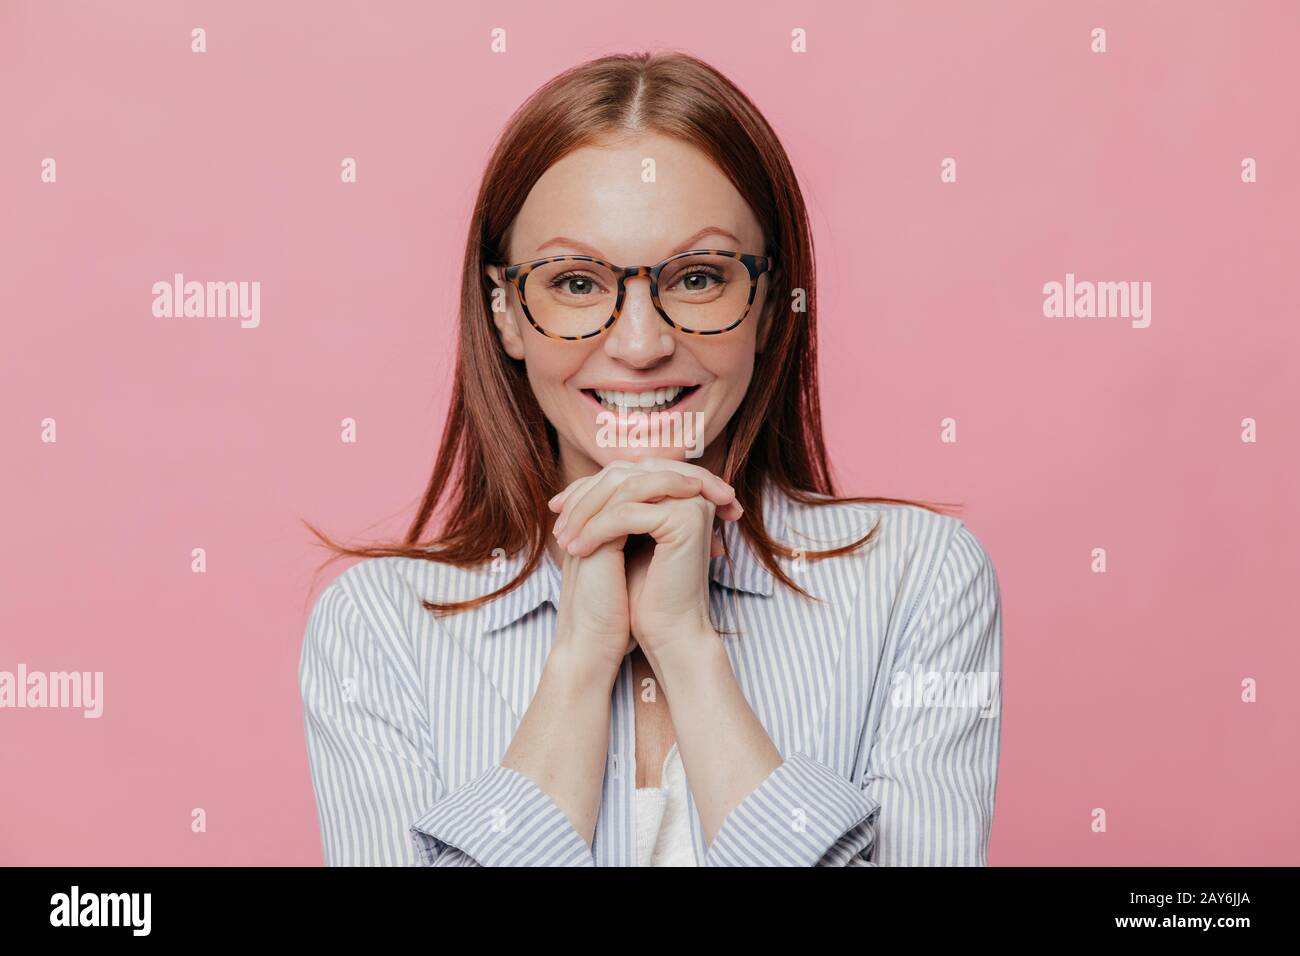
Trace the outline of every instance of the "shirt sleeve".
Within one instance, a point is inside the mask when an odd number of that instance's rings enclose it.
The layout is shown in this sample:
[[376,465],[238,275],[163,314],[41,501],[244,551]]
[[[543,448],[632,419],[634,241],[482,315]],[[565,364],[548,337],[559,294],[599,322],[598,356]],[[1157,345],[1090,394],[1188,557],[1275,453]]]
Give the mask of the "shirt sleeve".
[[864,791],[880,803],[875,844],[863,859],[882,866],[986,866],[1000,751],[1002,626],[999,586],[994,566],[978,540],[964,524],[953,535],[922,606],[906,629],[891,674],[889,693],[873,743],[864,780]]
[[728,814],[705,855],[704,866],[778,866],[791,867],[855,865],[854,860],[863,861],[875,838],[874,822],[880,808],[877,801],[820,761],[804,753],[793,752]]
[[904,643],[893,665],[887,696],[864,778],[860,787],[806,753],[792,753],[728,815],[707,852],[705,866],[808,866],[985,865],[997,774],[1000,737],[1001,614],[999,588],[993,563],[967,526],[957,526],[915,620],[905,630]]
[[322,591],[308,620],[299,671],[307,746],[326,865],[469,866],[595,866],[591,850],[556,803],[524,774],[496,764],[448,794],[434,758],[426,709],[419,692],[414,660],[404,657],[396,645],[376,640],[360,608],[369,602],[368,591],[356,598],[341,577]]

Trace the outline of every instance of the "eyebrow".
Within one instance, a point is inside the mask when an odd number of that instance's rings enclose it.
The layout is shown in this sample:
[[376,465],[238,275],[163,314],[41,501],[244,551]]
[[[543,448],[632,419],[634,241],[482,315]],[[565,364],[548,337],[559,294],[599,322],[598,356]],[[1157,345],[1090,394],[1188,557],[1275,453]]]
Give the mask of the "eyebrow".
[[[562,236],[555,236],[538,246],[536,251],[539,255],[542,250],[552,246],[559,246],[581,250],[581,253],[597,259],[609,261],[608,257],[594,247],[573,238]],[[697,231],[677,246],[668,254],[669,256],[695,248],[700,239],[707,235],[716,234],[728,238],[739,246],[741,241],[731,232],[719,226],[707,226]]]

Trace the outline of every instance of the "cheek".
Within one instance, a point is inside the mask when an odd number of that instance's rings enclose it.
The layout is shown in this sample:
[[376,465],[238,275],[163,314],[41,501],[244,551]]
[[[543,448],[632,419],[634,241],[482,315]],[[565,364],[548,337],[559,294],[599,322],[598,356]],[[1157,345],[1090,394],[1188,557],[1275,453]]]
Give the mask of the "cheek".
[[751,383],[756,357],[751,339],[741,348],[721,351],[706,362],[706,366],[715,378],[716,396],[715,421],[706,423],[706,430],[712,435],[720,432],[742,403]]
[[531,334],[539,341],[528,343],[525,348],[525,364],[530,384],[540,404],[549,417],[560,410],[559,403],[565,400],[565,393],[572,391],[566,383],[582,368],[585,350],[580,347],[570,347],[573,343],[556,342],[541,336],[529,328]]
[[748,334],[734,343],[728,343],[729,347],[720,353],[717,359],[717,374],[726,380],[728,393],[737,393],[742,398],[750,383],[757,358],[755,337],[752,329],[748,329]]

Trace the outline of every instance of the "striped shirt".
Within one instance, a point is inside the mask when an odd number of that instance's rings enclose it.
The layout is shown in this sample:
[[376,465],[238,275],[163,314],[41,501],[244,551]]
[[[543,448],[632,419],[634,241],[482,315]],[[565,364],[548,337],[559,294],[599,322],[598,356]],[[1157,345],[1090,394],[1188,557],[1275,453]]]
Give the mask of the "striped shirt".
[[[816,551],[851,542],[878,525],[874,542],[848,555],[811,561],[798,553],[782,566],[815,600],[792,592],[762,566],[732,522],[723,524],[730,555],[710,561],[710,610],[740,687],[784,761],[727,815],[711,844],[705,843],[693,795],[689,800],[694,861],[701,866],[985,865],[998,770],[1000,739],[1001,612],[997,574],[982,544],[959,519],[906,504],[806,506],[772,491],[763,502],[768,531],[792,548]],[[598,819],[590,847],[551,798],[526,775],[499,764],[536,689],[554,636],[561,573],[548,552],[539,568],[512,592],[470,611],[439,618],[422,608],[420,598],[459,600],[487,593],[514,576],[524,556],[503,557],[479,569],[461,569],[412,557],[364,559],[339,575],[318,597],[307,623],[299,674],[307,748],[327,865],[531,866],[636,866],[634,682],[629,654],[612,686],[610,736]]]

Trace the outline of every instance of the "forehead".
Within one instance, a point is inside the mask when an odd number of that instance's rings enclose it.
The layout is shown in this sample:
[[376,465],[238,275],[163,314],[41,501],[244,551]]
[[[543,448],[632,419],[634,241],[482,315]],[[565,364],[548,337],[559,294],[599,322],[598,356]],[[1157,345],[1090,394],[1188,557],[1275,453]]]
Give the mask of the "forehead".
[[[556,246],[537,252],[551,237],[564,236],[584,242],[619,264],[649,264],[669,254],[677,245],[702,228],[714,225],[737,235],[745,252],[763,252],[763,232],[752,210],[722,170],[701,150],[681,140],[656,134],[643,134],[579,148],[553,164],[533,186],[510,232],[511,261],[518,261],[540,254],[564,254]],[[715,237],[700,240],[705,245],[735,245]]]

